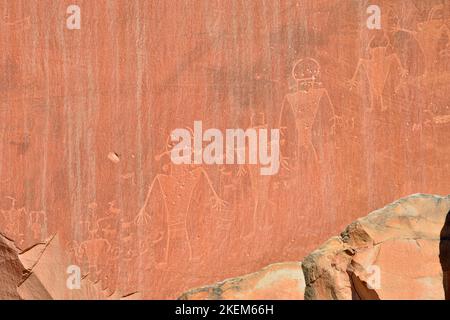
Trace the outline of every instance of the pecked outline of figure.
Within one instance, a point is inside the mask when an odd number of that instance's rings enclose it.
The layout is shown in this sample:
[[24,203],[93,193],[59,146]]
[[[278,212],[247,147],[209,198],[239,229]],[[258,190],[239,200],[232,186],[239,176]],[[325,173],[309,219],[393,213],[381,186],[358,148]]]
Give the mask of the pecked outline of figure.
[[[412,47],[415,51],[416,55],[413,56],[413,60],[404,61],[403,68],[409,69],[408,79],[404,79],[400,85],[407,84],[415,87],[420,84],[425,84],[433,79],[432,73],[437,71],[439,74],[443,71],[439,64],[441,58],[448,59],[448,53],[450,50],[450,44],[448,38],[450,37],[449,20],[443,18],[446,7],[442,4],[432,7],[429,11],[425,21],[417,22],[415,30],[410,30],[403,28],[398,25],[399,16],[391,10],[389,13],[391,15],[390,20],[396,19],[395,23],[390,22],[389,32],[392,46],[404,59],[408,57],[408,53],[401,52],[406,45]],[[441,45],[441,50],[438,49]]]
[[[26,17],[18,20],[12,21],[6,21],[5,17],[0,18],[0,26],[13,29],[15,31],[22,31],[28,30],[31,26],[31,18],[32,17],[28,16]],[[10,31],[12,30],[7,30]]]
[[423,50],[417,39],[417,33],[416,29],[419,19],[418,15],[412,15],[415,21],[408,26],[403,25],[401,19],[395,6],[391,6],[386,14],[387,20],[386,34],[389,39],[389,44],[392,49],[397,55],[401,62],[402,70],[408,70],[407,75],[410,77],[416,77],[422,75],[425,71],[425,61]]
[[[203,177],[206,181],[206,184],[213,195],[212,200],[212,208],[220,212],[228,203],[222,200],[216,192],[208,175],[204,168],[198,165],[184,164],[174,164],[169,160],[167,165],[162,168],[167,173],[158,173],[153,180],[149,188],[145,201],[135,218],[135,223],[139,226],[152,225],[154,219],[158,219],[153,211],[150,214],[146,212],[147,206],[155,201],[150,201],[155,192],[159,192],[159,200],[163,199],[164,214],[159,219],[159,223],[164,223],[164,229],[151,241],[151,245],[155,245],[162,242],[162,257],[158,258],[157,266],[161,268],[173,265],[171,264],[182,260],[180,254],[186,257],[188,262],[192,260],[193,256],[193,251],[191,243],[192,238],[188,230],[188,221],[195,190]],[[170,140],[170,135],[167,140],[165,151],[155,157],[155,160],[160,161],[165,157],[169,157],[171,150],[174,145]],[[172,253],[172,249],[179,252]],[[191,132],[193,139],[193,131],[188,128]],[[176,258],[173,262],[171,257]]]
[[[297,221],[311,230],[311,236],[316,236],[320,234],[321,230],[318,225],[327,223],[329,217],[323,201],[329,193],[330,187],[326,182],[331,179],[330,174],[324,175],[328,167],[333,165],[333,154],[336,149],[335,140],[337,125],[340,118],[336,113],[335,109],[327,90],[320,81],[321,73],[321,66],[315,58],[306,57],[298,60],[292,66],[292,76],[296,83],[296,90],[286,95],[284,99],[279,122],[281,136],[280,145],[281,162],[280,177],[281,181],[277,185],[287,197],[288,208],[283,208],[288,216],[287,221]],[[295,226],[287,224],[283,227],[293,230],[297,230]],[[289,192],[294,189],[302,190],[301,194]],[[311,215],[317,217],[311,220]]]
[[[269,192],[272,180],[272,176],[267,176],[261,175],[260,171],[261,165],[246,164],[247,170],[250,181],[251,191],[253,199],[253,213],[252,218],[253,231],[247,237],[251,237],[254,232],[264,230],[271,225],[270,222],[270,217],[266,216],[264,212],[268,212],[267,207],[268,204],[275,204],[269,199],[268,199],[270,192]],[[264,112],[255,112],[251,115],[250,124],[250,129],[265,129],[269,131],[269,127],[266,120],[266,116]]]
[[27,214],[25,207],[20,208],[16,208],[16,204],[17,200],[13,197],[9,196],[5,196],[6,199],[11,200],[11,207],[6,210],[1,209],[2,215],[3,220],[4,218],[4,226],[1,231],[7,236],[14,240],[19,247],[23,245],[25,241],[25,230],[20,230],[24,227],[21,224],[22,220],[20,218],[24,218]]
[[97,219],[97,223],[101,232],[103,236],[111,242],[115,242],[114,241],[117,235],[117,227],[118,217],[120,217],[122,210],[116,206],[116,200],[111,200],[113,201],[108,202],[108,209],[105,215]]
[[[445,10],[445,5],[437,5],[430,9],[427,16],[426,21],[417,23],[417,31],[404,29],[394,23],[394,26],[389,28],[391,43],[396,52],[404,45],[405,40],[401,40],[407,36],[409,42],[413,41],[415,44],[417,55],[408,65],[403,64],[403,68],[407,68],[411,70],[413,67],[417,69],[415,73],[410,72],[407,74],[408,78],[401,81],[396,90],[403,85],[406,84],[416,87],[420,84],[425,85],[434,78],[439,78],[439,76],[432,76],[433,73],[437,71],[439,75],[443,71],[439,64],[442,59],[448,59],[450,48],[450,30],[448,26],[449,21],[437,16]],[[393,14],[391,10],[389,14]],[[439,45],[442,48],[439,50]]]
[[[428,75],[434,71],[440,70],[437,63],[440,58],[449,58],[445,55],[449,50],[449,45],[448,38],[450,35],[450,30],[447,24],[448,21],[442,18],[436,17],[436,16],[445,9],[444,5],[437,5],[430,10],[426,21],[418,24],[417,40],[421,47],[425,57],[426,69],[426,75]],[[447,41],[445,50],[439,50],[439,42],[445,34],[447,37]]]
[[46,215],[45,211],[41,210],[37,211],[35,210],[29,212],[29,220],[28,222],[29,226],[28,226],[31,231],[32,235],[32,238],[33,242],[41,241],[43,237],[42,230],[44,226],[46,219]]
[[[324,88],[319,80],[321,71],[321,67],[317,60],[310,58],[303,58],[295,62],[292,71],[292,78],[297,82],[297,87],[295,92],[287,94],[284,99],[279,122],[283,143],[286,142],[286,136],[290,126],[294,125],[296,130],[295,143],[296,147],[293,153],[293,157],[299,160],[301,152],[306,152],[312,154],[315,162],[320,162],[320,160],[313,142],[313,128],[319,112],[323,108],[329,108],[333,116],[329,119],[332,123],[330,127],[333,134],[335,127],[335,122],[337,118],[334,108],[326,88]],[[287,163],[292,160],[288,155],[293,152],[286,152],[287,148],[286,144],[283,148],[285,152],[281,152],[282,156],[282,165],[286,170],[298,169]]]
[[[385,104],[383,96],[383,91],[386,85],[386,82],[393,68],[393,63],[396,63],[401,70],[401,76],[403,80],[408,75],[408,71],[404,69],[401,60],[395,52],[391,50],[390,40],[387,34],[383,31],[381,38],[379,34],[373,36],[366,48],[369,58],[360,58],[352,78],[347,82],[351,91],[360,83],[357,79],[361,72],[362,72],[363,79],[367,80],[369,85],[371,98],[370,101],[370,110],[375,110],[376,104],[378,103],[381,111],[385,111],[389,108]],[[398,87],[402,84],[400,83]]]
[[87,272],[88,274],[94,282],[99,281],[104,281],[105,275],[108,271],[108,262],[113,260],[118,254],[118,250],[112,246],[110,241],[101,236],[102,231],[102,227],[100,224],[103,218],[97,218],[95,213],[97,209],[97,203],[92,203],[88,205],[89,213],[88,220],[81,222],[87,225],[88,239],[84,240],[80,243],[73,241],[72,244],[75,261],[80,264],[87,263]]

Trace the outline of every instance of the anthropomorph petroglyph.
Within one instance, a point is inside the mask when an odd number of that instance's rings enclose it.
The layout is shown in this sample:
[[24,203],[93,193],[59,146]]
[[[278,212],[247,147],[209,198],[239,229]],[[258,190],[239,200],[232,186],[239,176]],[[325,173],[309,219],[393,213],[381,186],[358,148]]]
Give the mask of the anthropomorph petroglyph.
[[[284,100],[280,116],[280,126],[284,140],[294,138],[295,142],[291,142],[295,150],[290,150],[291,157],[290,166],[294,165],[292,157],[298,159],[302,156],[301,153],[310,153],[317,162],[319,159],[316,148],[313,143],[313,128],[320,110],[327,109],[332,116],[328,120],[327,118],[329,130],[333,130],[336,117],[332,104],[327,91],[322,85],[320,81],[320,76],[321,72],[319,63],[315,59],[309,58],[305,58],[297,61],[292,70],[292,74],[297,86],[294,93],[287,94]],[[289,127],[295,125],[296,137],[286,137],[287,131],[294,129]],[[283,159],[288,158],[287,154],[282,152]],[[283,161],[285,168],[287,163]]]
[[[268,215],[269,209],[266,207],[271,203],[269,199],[269,192],[271,180],[271,176],[266,176],[260,175],[260,165],[247,165],[247,170],[250,181],[251,191],[253,198],[253,212],[251,224],[252,226],[252,233],[262,230],[270,225],[270,218]],[[256,129],[264,128],[264,129],[268,130],[268,126],[264,112],[253,113],[251,120],[251,128]]]
[[45,210],[29,210],[24,207],[16,207],[17,200],[12,197],[8,196],[5,198],[11,201],[11,205],[9,209],[0,209],[0,231],[4,233],[7,236],[14,240],[17,246],[21,247],[26,244],[34,244],[41,241],[45,238],[46,234],[47,216]]
[[[152,224],[153,219],[157,218],[165,220],[166,230],[162,230],[160,235],[152,241],[152,245],[159,242],[164,253],[161,259],[160,263],[165,264],[170,263],[171,257],[180,259],[184,257],[188,260],[192,259],[192,251],[190,235],[188,229],[188,215],[198,186],[206,186],[212,196],[211,199],[211,208],[215,209],[219,212],[226,206],[226,202],[222,200],[216,192],[210,179],[206,171],[200,165],[182,164],[175,164],[168,162],[163,168],[164,173],[157,174],[150,186],[145,200],[135,219],[136,225],[143,225]],[[164,157],[168,157],[174,144],[168,140],[166,151],[156,157],[156,160],[161,161]],[[154,212],[149,210],[153,202],[162,202],[164,207],[163,212]],[[164,217],[154,217],[162,214]]]
[[2,230],[7,236],[12,238],[15,240],[20,242],[24,237],[24,232],[23,227],[21,224],[22,218],[26,213],[25,207],[17,208],[16,205],[17,200],[15,198],[7,196],[6,198],[10,200],[11,204],[10,208],[5,210],[1,209],[0,221],[2,221]]
[[371,109],[375,109],[375,106],[379,105],[381,110],[385,111],[387,108],[383,100],[383,91],[387,78],[393,67],[394,62],[401,69],[402,77],[406,76],[408,72],[406,69],[402,69],[402,64],[397,54],[393,52],[389,52],[389,38],[384,34],[374,36],[370,42],[367,49],[368,57],[362,58],[359,61],[353,76],[350,81],[350,88],[352,89],[358,85],[358,77],[362,71],[369,84],[371,96]]
[[418,31],[416,35],[418,41],[424,53],[426,66],[427,75],[430,76],[432,72],[441,71],[450,71],[450,43],[449,39],[450,35],[449,22],[450,20],[445,10],[450,8],[443,5],[439,5],[432,8],[429,13],[426,21],[418,24]]

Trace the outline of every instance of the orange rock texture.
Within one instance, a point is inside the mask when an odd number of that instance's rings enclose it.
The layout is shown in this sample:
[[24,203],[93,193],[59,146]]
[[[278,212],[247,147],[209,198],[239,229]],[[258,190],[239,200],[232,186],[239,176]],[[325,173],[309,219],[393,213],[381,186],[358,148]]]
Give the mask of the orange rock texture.
[[[401,199],[350,224],[341,235],[331,238],[305,258],[303,263],[282,263],[273,265],[251,275],[228,280],[212,286],[193,290],[184,294],[181,299],[304,299],[336,300],[413,299],[450,299],[449,267],[450,263],[450,196],[444,197],[418,194]],[[297,269],[302,264],[303,273]]]
[[[298,261],[357,218],[401,197],[417,193],[448,194],[450,189],[450,30],[450,1],[432,0],[358,0],[213,1],[77,0],[81,19],[80,29],[67,28],[69,0],[0,0],[0,231],[2,237],[2,254],[17,262],[0,275],[8,284],[8,298],[69,297],[80,295],[83,289],[67,289],[67,267],[79,266],[83,280],[96,285],[94,297],[136,297],[148,299],[176,298],[187,290],[252,272],[281,261]],[[202,121],[204,128],[280,129],[280,171],[273,176],[260,175],[260,165],[175,165],[169,156],[171,131],[178,128],[192,128],[194,121]],[[20,256],[49,242],[49,263],[60,266],[61,276],[56,278],[55,288],[37,289],[47,276],[42,263],[34,267],[20,261]],[[380,6],[381,29],[368,29],[368,5]],[[401,254],[421,255],[417,247],[430,245],[400,240]],[[34,270],[38,279],[29,278],[20,286],[26,293],[13,290],[23,270]],[[335,293],[315,292],[316,297],[349,296],[348,287]],[[378,259],[393,259],[396,241]],[[432,280],[415,281],[413,290],[426,287]],[[376,291],[377,297],[392,297],[392,291]],[[421,274],[419,268],[398,283]],[[351,277],[358,279],[364,277],[356,270]],[[314,287],[307,287],[306,293],[311,297]],[[436,275],[437,263],[430,269]],[[372,234],[361,240],[370,241]]]
[[227,280],[212,286],[195,289],[185,293],[179,298],[182,300],[270,300],[278,299],[283,300],[303,300],[305,287],[305,282],[300,262],[288,262],[270,265],[259,271],[248,275]]
[[25,251],[20,251],[12,241],[0,235],[0,281],[2,285],[0,289],[0,299],[46,300],[53,299],[70,299],[74,300],[81,299],[122,299],[120,298],[136,299],[141,296],[137,293],[130,294],[126,297],[122,297],[116,294],[112,294],[103,288],[99,282],[95,283],[88,278],[80,279],[80,285],[78,290],[68,290],[67,282],[68,278],[67,271],[69,260],[60,244],[58,236],[47,239],[45,242],[39,243]]
[[449,291],[450,233],[450,196],[443,197],[424,195],[416,195],[397,201],[350,224],[340,236],[332,238],[304,259],[303,266],[306,282],[305,296],[309,299],[441,299],[448,298]]

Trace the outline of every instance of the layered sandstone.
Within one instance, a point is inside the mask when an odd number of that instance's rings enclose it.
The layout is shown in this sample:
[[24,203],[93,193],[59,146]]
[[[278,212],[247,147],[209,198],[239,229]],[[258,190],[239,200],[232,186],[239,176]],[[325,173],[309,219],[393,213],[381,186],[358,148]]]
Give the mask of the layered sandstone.
[[[180,298],[187,299],[329,299],[347,300],[354,299],[442,299],[449,298],[450,232],[450,196],[445,197],[430,195],[416,194],[399,200],[371,213],[367,216],[359,219],[349,225],[341,235],[331,238],[305,258],[302,263],[275,264],[251,275],[224,281],[215,285],[190,291]],[[297,269],[301,264],[303,273]]]
[[69,289],[68,284],[69,275],[66,268],[70,265],[69,256],[62,250],[58,236],[51,237],[44,242],[36,244],[30,248],[22,251],[18,249],[13,241],[0,234],[0,300],[9,299],[40,300],[59,299],[105,299],[138,298],[139,294],[133,294],[123,297],[118,293],[110,293],[102,287],[100,282],[95,282],[91,280],[89,275],[85,275],[80,281],[81,282],[79,288],[73,289]]
[[188,300],[247,300],[270,299],[299,300],[303,300],[303,296],[305,284],[300,262],[287,262],[270,265],[260,271],[244,276],[226,280],[211,286],[203,287],[189,291],[182,295],[179,299]]
[[450,197],[443,197],[428,195],[414,195],[399,200],[350,224],[341,235],[332,238],[304,259],[303,266],[306,281],[305,298],[310,299],[444,299],[448,294],[448,277],[450,257],[449,227]]

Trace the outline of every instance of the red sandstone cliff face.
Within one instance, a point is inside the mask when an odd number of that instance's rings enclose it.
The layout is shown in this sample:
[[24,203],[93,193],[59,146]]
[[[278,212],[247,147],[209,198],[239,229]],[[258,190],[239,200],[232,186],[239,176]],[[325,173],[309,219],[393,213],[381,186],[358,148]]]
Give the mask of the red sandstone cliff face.
[[[302,262],[289,262],[274,264],[252,274],[223,281],[214,285],[191,290],[183,294],[180,299],[198,300],[203,299],[226,299],[243,300],[266,299],[289,299],[293,300],[312,299],[450,299],[449,267],[450,263],[450,196],[444,197],[418,194],[401,199],[350,224],[341,235],[331,238],[310,254]],[[91,274],[83,279],[79,290],[68,290],[66,268],[68,261],[68,256],[62,249],[56,236],[25,251],[19,251],[13,242],[0,235],[0,280],[2,284],[0,291],[0,299],[97,299],[142,298],[144,293],[140,292],[124,296],[117,292],[109,292],[101,281],[93,282]]]
[[[331,238],[305,258],[302,263],[303,272],[293,268],[294,264],[290,263],[273,265],[251,275],[225,281],[213,286],[193,290],[184,294],[180,299],[336,299],[340,300],[365,299],[450,299],[449,267],[450,263],[450,196],[444,197],[428,195],[413,195],[397,201],[371,213],[367,216],[359,219],[349,225],[341,235]],[[258,294],[262,287],[264,295]]]
[[[380,0],[383,28],[379,31],[366,29],[368,1],[327,0],[245,1],[143,1],[78,0],[82,21],[80,31],[65,28],[67,2],[51,0],[0,1],[0,232],[13,241],[20,252],[57,234],[61,251],[70,253],[64,266],[75,265],[108,295],[118,292],[120,296],[140,292],[143,298],[175,298],[191,288],[250,273],[277,261],[297,261],[358,217],[396,199],[418,192],[447,195],[450,189],[450,101],[449,90],[450,68],[448,49],[449,1]],[[205,128],[237,128],[266,127],[283,129],[282,149],[283,165],[277,176],[261,177],[257,166],[174,166],[166,155],[169,133],[176,128],[192,127],[194,120],[202,120]],[[307,58],[315,60],[320,68],[314,87],[307,90],[298,85],[295,65]],[[168,222],[178,219],[181,229]],[[221,199],[227,206],[214,205]]]

